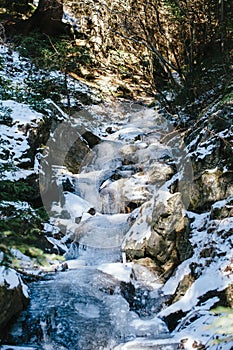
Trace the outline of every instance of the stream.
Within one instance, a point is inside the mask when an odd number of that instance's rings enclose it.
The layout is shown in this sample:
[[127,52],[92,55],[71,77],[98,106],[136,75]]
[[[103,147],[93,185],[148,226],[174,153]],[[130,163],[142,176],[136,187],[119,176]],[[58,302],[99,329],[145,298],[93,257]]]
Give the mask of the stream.
[[[53,172],[58,188],[63,187],[58,199],[52,203],[50,218],[52,228],[48,234],[48,239],[62,250],[66,259],[66,270],[46,275],[41,281],[30,283],[30,304],[20,315],[5,338],[4,343],[15,345],[20,349],[71,350],[109,350],[120,344],[137,337],[158,338],[169,338],[169,332],[164,322],[155,316],[164,301],[158,291],[161,286],[146,268],[135,277],[135,263],[127,262],[121,247],[122,241],[140,212],[141,205],[154,197],[159,189],[170,184],[171,178],[178,172],[174,170],[173,147],[160,141],[165,133],[171,131],[171,127],[157,109],[150,109],[137,104],[119,102],[117,105],[102,105],[90,106],[86,115],[73,115],[72,123],[80,124],[102,139],[84,159],[78,174],[72,174],[62,166],[53,166]],[[62,238],[55,234],[54,227],[59,227],[63,232]]]

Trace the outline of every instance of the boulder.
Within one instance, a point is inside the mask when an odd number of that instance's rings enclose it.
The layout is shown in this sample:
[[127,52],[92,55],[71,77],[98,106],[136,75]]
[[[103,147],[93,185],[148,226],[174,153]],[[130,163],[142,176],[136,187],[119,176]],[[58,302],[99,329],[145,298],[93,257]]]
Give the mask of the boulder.
[[211,206],[214,202],[222,200],[229,196],[233,191],[233,179],[232,166],[233,162],[232,141],[232,103],[227,104],[221,100],[216,102],[204,111],[199,117],[193,127],[188,130],[185,138],[185,142],[191,158],[194,172],[194,180],[191,186],[191,201],[189,209],[201,211],[204,209],[210,210]]
[[210,219],[215,220],[220,220],[229,217],[233,217],[233,195],[231,195],[225,200],[219,201],[213,204],[211,208],[210,217]]
[[122,249],[126,252],[126,256],[131,260],[149,257],[156,263],[157,269],[161,271],[164,277],[168,278],[178,264],[189,257],[191,253],[191,246],[188,240],[189,224],[185,214],[184,206],[182,202],[180,193],[171,194],[160,190],[158,196],[150,201],[143,204],[139,212],[138,217],[126,236],[123,242]]
[[192,185],[191,204],[190,209],[196,209],[198,210],[202,208],[209,209],[214,202],[222,200],[230,195],[233,191],[233,176],[232,172],[224,172],[217,167],[216,168],[202,171],[202,173],[197,176],[194,181]]
[[51,168],[51,165],[66,166],[70,172],[76,173],[79,171],[79,167],[85,156],[90,150],[90,149],[87,143],[81,136],[79,132],[78,128],[73,127],[70,122],[66,121],[57,126],[54,132],[51,136],[46,144],[47,148],[44,153],[45,157],[47,155],[46,160]]
[[12,269],[2,266],[0,269],[0,330],[4,329],[8,322],[20,312],[22,311],[27,304],[28,300],[27,287],[23,283],[19,275]]

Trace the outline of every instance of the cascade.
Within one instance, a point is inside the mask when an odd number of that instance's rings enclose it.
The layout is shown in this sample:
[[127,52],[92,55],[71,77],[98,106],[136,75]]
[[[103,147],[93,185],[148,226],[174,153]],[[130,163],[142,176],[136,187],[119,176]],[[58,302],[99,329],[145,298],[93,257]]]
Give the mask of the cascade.
[[[67,188],[63,190],[57,201],[52,203],[51,224],[63,227],[64,233],[61,243],[68,247],[65,254],[68,270],[47,275],[42,281],[30,283],[31,300],[27,309],[20,314],[4,341],[23,349],[30,347],[59,350],[110,350],[120,343],[139,337],[168,337],[169,333],[164,322],[156,317],[154,305],[162,297],[156,292],[149,303],[151,289],[141,286],[139,282],[134,280],[132,264],[127,262],[125,253],[121,249],[121,244],[132,223],[139,214],[141,205],[151,199],[166,179],[169,166],[161,160],[166,156],[171,157],[172,151],[171,147],[159,143],[159,136],[169,127],[156,111],[142,106],[136,108],[126,104],[116,120],[116,111],[109,110],[109,120],[105,116],[99,128],[100,143],[95,146],[83,162],[78,174],[71,174],[63,167],[57,166],[53,168],[58,187],[65,182]],[[106,127],[110,127],[115,131],[109,134],[102,132]],[[73,191],[69,191],[68,181],[75,186]],[[146,299],[151,308],[145,306]],[[94,123],[91,119],[90,130]],[[72,242],[66,245],[67,241]]]

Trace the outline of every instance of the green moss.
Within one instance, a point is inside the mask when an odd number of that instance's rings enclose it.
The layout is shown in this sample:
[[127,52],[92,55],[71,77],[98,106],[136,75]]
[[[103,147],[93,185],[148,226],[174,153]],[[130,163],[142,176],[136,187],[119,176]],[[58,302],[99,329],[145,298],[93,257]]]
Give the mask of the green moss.
[[10,248],[18,249],[24,254],[36,260],[37,264],[44,264],[47,258],[44,255],[46,248],[48,248],[48,244],[43,232],[43,222],[48,218],[44,208],[40,208],[36,210],[32,208],[25,202],[10,202],[4,201],[0,203],[0,215],[2,219],[0,222],[0,253],[1,251],[3,256],[2,263],[10,265],[12,262],[12,258],[10,252]]
[[233,92],[228,92],[230,93],[226,93],[223,97],[220,102],[220,105],[229,104],[229,103],[233,104]]
[[11,80],[9,80],[4,77],[0,76],[0,95],[2,100],[4,100],[9,98],[9,91],[11,90],[12,86],[11,82],[9,81]]
[[12,201],[17,200],[25,200],[29,202],[36,190],[31,186],[25,182],[21,180],[20,180],[16,182],[8,180],[3,180],[1,181],[0,182],[0,200],[9,200],[9,197]]
[[92,61],[90,53],[87,47],[78,47],[75,43],[71,41],[69,37],[60,37],[56,39],[51,40],[50,38],[40,33],[34,32],[27,36],[18,36],[14,39],[16,48],[19,50],[20,55],[30,58],[33,63],[39,68],[50,70],[54,70],[58,69],[62,71],[76,71],[80,65],[84,65],[91,64]]
[[233,308],[227,307],[219,307],[215,309],[212,309],[212,313],[216,315],[217,316],[211,324],[205,327],[205,329],[208,329],[212,331],[215,339],[211,340],[212,345],[216,344],[227,343],[233,341]]

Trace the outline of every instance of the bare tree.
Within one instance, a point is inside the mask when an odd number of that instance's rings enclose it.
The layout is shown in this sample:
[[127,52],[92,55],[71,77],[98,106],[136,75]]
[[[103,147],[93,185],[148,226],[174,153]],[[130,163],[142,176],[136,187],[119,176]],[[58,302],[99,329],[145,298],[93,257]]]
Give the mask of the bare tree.
[[90,45],[94,53],[108,57],[110,50],[118,51],[122,50],[131,53],[138,59],[139,65],[135,65],[135,69],[140,69],[153,83],[157,88],[167,83],[172,84],[173,87],[190,84],[198,72],[196,68],[201,66],[208,56],[223,52],[226,42],[230,42],[230,34],[232,11],[228,0],[213,1],[209,0],[195,0],[191,1],[183,0],[101,0],[88,0],[78,1],[73,2],[73,7],[80,18],[80,26],[88,35]]

